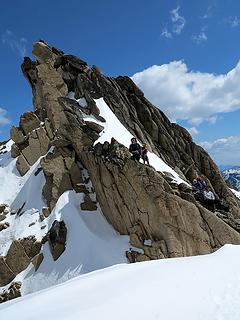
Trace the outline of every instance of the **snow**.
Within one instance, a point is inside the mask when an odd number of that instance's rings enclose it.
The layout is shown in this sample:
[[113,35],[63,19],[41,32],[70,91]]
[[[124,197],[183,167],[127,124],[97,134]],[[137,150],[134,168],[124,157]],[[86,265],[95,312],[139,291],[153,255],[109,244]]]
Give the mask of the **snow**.
[[[46,206],[42,197],[42,190],[45,183],[44,175],[42,170],[35,176],[36,171],[41,167],[39,165],[40,159],[32,166],[30,170],[24,177],[20,177],[15,166],[16,161],[12,159],[9,152],[0,156],[0,160],[2,164],[1,178],[5,180],[0,181],[0,191],[4,196],[3,201],[9,205],[13,214],[9,213],[4,221],[9,223],[10,227],[0,232],[0,256],[5,256],[12,242],[12,241],[33,235],[37,240],[41,241],[51,227],[54,220],[64,220],[67,227],[67,240],[66,249],[57,261],[53,261],[47,242],[43,247],[42,251],[45,258],[36,273],[31,265],[14,279],[22,282],[22,295],[43,289],[56,284],[61,283],[73,277],[118,263],[127,263],[125,251],[129,249],[129,236],[120,236],[107,221],[102,213],[101,209],[97,203],[97,211],[81,211],[80,204],[83,200],[84,194],[71,191],[65,192],[59,199],[53,211],[50,216],[42,221],[41,216],[42,208]],[[92,200],[96,201],[96,194],[92,192],[92,185],[90,180],[86,186]],[[88,172],[81,167],[84,178],[89,178]],[[9,287],[7,286],[0,288],[0,292]],[[17,211],[22,207],[21,213]],[[10,145],[8,145],[8,152],[10,149]]]
[[[9,223],[10,227],[0,232],[0,255],[5,256],[12,242],[12,241],[20,239],[27,237],[34,234],[37,240],[41,240],[44,233],[41,229],[42,224],[40,222],[40,211],[44,204],[41,195],[41,191],[45,180],[42,172],[40,172],[38,176],[35,177],[34,173],[39,164],[37,162],[31,169],[30,174],[28,174],[28,179],[24,178],[22,180],[21,189],[17,195],[14,200],[10,201],[11,209],[14,214],[8,213],[6,219],[3,221]],[[22,211],[18,213],[18,210],[23,207]],[[30,227],[28,226],[33,223],[35,224]],[[23,183],[25,179],[25,185]]]
[[77,100],[77,101],[81,107],[86,107],[87,105],[86,99],[85,98],[81,98]]
[[38,320],[55,318],[59,320],[75,320],[79,319],[90,320],[100,319],[111,320],[135,319],[142,320],[153,320],[157,319],[172,320],[239,320],[240,316],[239,304],[240,300],[240,277],[239,273],[240,265],[240,246],[226,245],[213,254],[202,256],[159,260],[132,264],[124,264],[93,272],[70,280],[64,283],[39,292],[0,305],[0,316],[5,318],[23,320]]
[[240,191],[236,191],[236,190],[230,188],[231,192],[232,191],[234,195],[240,199]]
[[76,100],[78,102],[79,106],[83,107],[83,108],[87,106],[87,102],[85,98],[84,97],[79,99],[75,99],[75,93],[71,91],[71,92],[68,93],[67,97],[70,99]]
[[[112,137],[116,139],[119,142],[127,147],[129,147],[131,139],[133,136],[124,126],[118,119],[105,102],[103,98],[95,99],[96,104],[100,111],[100,115],[106,120],[105,124],[97,120],[92,116],[84,116],[84,120],[92,121],[97,123],[105,127],[101,134],[99,139],[95,143],[95,144],[99,142],[103,143],[106,141],[110,142]],[[173,181],[179,184],[182,183],[188,184],[184,180],[180,178],[178,174],[170,167],[160,158],[155,154],[151,152],[148,152],[149,162],[150,160],[150,165],[154,167],[157,171],[166,172],[170,173],[173,177]]]
[[74,276],[110,266],[117,263],[127,263],[125,251],[129,249],[129,236],[120,236],[106,220],[99,207],[96,211],[81,211],[79,206],[83,199],[83,194],[77,194],[73,191],[66,191],[59,199],[52,213],[45,222],[49,230],[54,220],[64,220],[67,227],[67,242],[66,249],[57,261],[53,261],[52,257],[49,250],[48,244],[45,244],[43,249],[44,259],[40,267],[36,273],[31,273],[25,276],[23,288],[23,294],[33,292],[50,286],[56,284],[56,280],[60,283]]

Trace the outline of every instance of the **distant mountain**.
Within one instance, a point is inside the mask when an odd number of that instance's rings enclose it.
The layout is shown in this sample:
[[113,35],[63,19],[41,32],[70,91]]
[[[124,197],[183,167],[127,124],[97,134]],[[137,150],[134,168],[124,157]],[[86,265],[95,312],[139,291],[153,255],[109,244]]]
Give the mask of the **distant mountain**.
[[218,166],[220,171],[222,172],[226,170],[233,169],[238,169],[240,166],[236,165],[220,165]]
[[240,191],[240,166],[236,166],[231,168],[230,168],[226,170],[222,171],[222,174],[226,182],[232,186],[235,189],[239,191]]

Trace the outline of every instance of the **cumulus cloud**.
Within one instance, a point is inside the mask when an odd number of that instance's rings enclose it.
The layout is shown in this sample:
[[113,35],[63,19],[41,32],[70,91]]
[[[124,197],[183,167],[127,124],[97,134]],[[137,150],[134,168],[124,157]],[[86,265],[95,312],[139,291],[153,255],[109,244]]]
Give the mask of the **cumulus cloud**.
[[162,29],[161,36],[167,38],[173,38],[171,37],[175,34],[176,35],[182,34],[181,33],[186,23],[186,19],[182,16],[179,14],[180,6],[179,6],[170,11],[170,19],[171,23],[170,32],[167,27],[165,27]]
[[213,158],[218,164],[225,165],[240,165],[240,147],[239,149],[240,141],[240,136],[232,136],[223,138],[210,142],[208,141],[204,141],[199,143]]
[[2,35],[1,37],[2,43],[3,45],[7,45],[22,58],[25,56],[26,56],[26,47],[27,41],[24,37],[20,38],[17,38],[15,34],[10,30],[6,30]]
[[0,126],[3,125],[9,124],[10,122],[6,115],[7,115],[7,111],[1,108],[0,109]]
[[216,122],[218,114],[234,111],[240,109],[240,63],[237,64],[236,67],[226,74],[214,75],[216,74],[196,72],[188,70],[187,65],[182,61],[175,61],[159,66],[155,65],[133,75],[132,79],[144,92],[146,97],[155,105],[160,107],[172,121],[187,120],[192,126],[196,126],[205,121],[212,123]]

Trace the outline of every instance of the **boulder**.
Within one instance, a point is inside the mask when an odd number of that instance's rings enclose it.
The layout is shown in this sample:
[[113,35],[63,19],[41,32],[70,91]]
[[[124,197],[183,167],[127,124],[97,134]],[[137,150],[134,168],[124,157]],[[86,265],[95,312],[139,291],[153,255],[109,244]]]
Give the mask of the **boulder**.
[[19,241],[19,242],[23,247],[28,257],[31,259],[37,255],[40,252],[42,244],[41,243],[41,242],[36,240],[35,236],[29,236],[20,240]]
[[20,154],[20,150],[17,144],[15,142],[11,147],[11,156],[14,158],[18,157]]
[[0,222],[6,219],[6,216],[4,214],[0,214]]
[[70,174],[68,169],[65,164],[68,162],[72,164],[74,163],[74,154],[66,154],[66,156],[63,156],[60,151],[55,151],[54,153],[50,153],[45,157],[41,159],[41,165],[45,174],[46,182],[43,189],[43,195],[47,202],[48,207],[52,210],[61,194],[68,190],[71,190],[73,187],[71,181]]
[[15,143],[20,144],[24,143],[25,139],[25,137],[22,131],[18,128],[14,126],[11,128],[10,135],[11,138]]
[[0,223],[0,231],[7,229],[7,228],[11,225],[7,222],[3,223]]
[[96,123],[88,121],[85,121],[85,124],[91,129],[99,134],[104,128],[104,127]]
[[97,210],[97,206],[95,201],[92,201],[89,194],[85,194],[84,197],[84,202],[83,202],[80,204],[81,210],[86,211],[95,211]]
[[21,154],[18,158],[16,164],[17,169],[21,175],[22,176],[23,176],[29,171],[30,167],[30,166],[25,157]]
[[9,289],[5,289],[1,295],[0,293],[0,303],[2,303],[16,298],[21,296],[21,290],[20,290],[22,285],[21,282],[12,282],[12,284],[7,288]]
[[5,210],[6,210],[8,206],[5,204],[0,204],[0,215],[2,212],[3,214]]
[[55,220],[52,225],[51,229],[49,230],[48,237],[48,241],[51,253],[54,260],[54,261],[58,259],[65,250],[66,244],[67,229],[64,221],[59,221]]
[[14,240],[11,245],[9,249],[5,258],[6,263],[12,272],[16,275],[25,269],[29,265],[30,261],[30,259],[26,253],[24,248],[20,241]]
[[15,275],[14,273],[7,264],[4,258],[5,257],[0,257],[0,286],[4,286],[11,282],[15,277]]
[[40,121],[34,112],[25,112],[20,118],[20,127],[24,133],[26,135],[27,135],[34,130],[40,127]]
[[51,213],[50,209],[48,208],[50,207],[43,207],[42,209],[42,213],[45,218],[47,218]]

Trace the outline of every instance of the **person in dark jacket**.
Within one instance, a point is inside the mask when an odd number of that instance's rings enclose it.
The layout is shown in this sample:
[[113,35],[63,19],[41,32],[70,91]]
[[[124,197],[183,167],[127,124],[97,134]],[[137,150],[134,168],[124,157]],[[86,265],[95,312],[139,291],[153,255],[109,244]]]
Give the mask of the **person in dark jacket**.
[[138,143],[136,139],[137,138],[132,138],[131,141],[131,143],[129,147],[129,151],[133,154],[132,155],[131,159],[139,161],[141,156],[141,147]]
[[203,180],[199,178],[193,180],[193,184],[194,188],[196,188],[198,190],[202,191],[204,190],[206,186],[206,182]]

